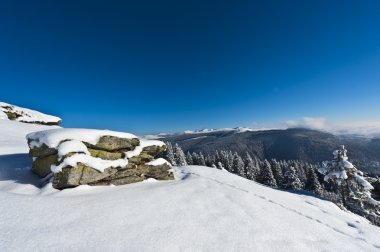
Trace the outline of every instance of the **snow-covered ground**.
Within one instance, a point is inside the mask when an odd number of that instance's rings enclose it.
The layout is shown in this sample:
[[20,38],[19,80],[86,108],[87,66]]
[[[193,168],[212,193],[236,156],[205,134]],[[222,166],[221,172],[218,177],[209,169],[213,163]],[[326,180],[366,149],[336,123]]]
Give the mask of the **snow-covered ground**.
[[122,186],[94,187],[85,186],[59,191],[52,188],[50,184],[40,189],[41,180],[30,172],[31,159],[26,154],[28,150],[25,135],[30,132],[40,130],[42,126],[0,120],[0,251],[376,251],[380,250],[380,228],[370,225],[364,218],[342,211],[332,203],[309,196],[293,194],[269,188],[220,170],[198,166],[174,167],[176,181],[149,181]]
[[55,116],[49,115],[33,110],[26,108],[20,107],[3,102],[0,102],[0,119],[8,119],[6,112],[16,113],[19,116],[13,120],[23,122],[35,123],[52,124],[58,124],[62,121],[61,118]]
[[11,121],[7,119],[0,119],[0,155],[8,154],[21,153],[26,153],[30,150],[26,142],[26,135],[31,132],[59,128],[58,126],[48,126],[32,124],[22,123],[15,121]]

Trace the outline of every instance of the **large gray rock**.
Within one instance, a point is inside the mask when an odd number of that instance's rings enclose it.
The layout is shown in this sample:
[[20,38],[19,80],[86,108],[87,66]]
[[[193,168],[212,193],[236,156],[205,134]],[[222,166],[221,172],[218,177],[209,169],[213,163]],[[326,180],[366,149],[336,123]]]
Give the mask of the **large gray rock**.
[[43,144],[39,147],[30,147],[29,154],[30,156],[40,158],[45,157],[51,155],[57,154],[57,150],[55,148],[51,148],[47,146],[44,144]]
[[87,143],[84,144],[89,147],[89,148],[108,151],[116,151],[120,150],[127,151],[133,150],[134,148],[140,144],[140,142],[138,138],[129,138],[131,139],[125,138],[121,138],[113,136],[102,136],[96,144],[94,145]]
[[55,173],[53,181],[53,187],[57,189],[62,189],[74,187],[82,185],[90,184],[103,179],[117,172],[117,170],[113,168],[106,169],[103,173],[97,170],[80,163],[75,167],[64,167],[61,172]]
[[156,166],[146,165],[139,165],[133,168],[121,169],[115,173],[101,180],[94,182],[88,184],[93,185],[109,185],[111,184],[116,185],[120,185],[133,183],[145,180],[149,178],[153,178],[159,180],[173,180],[175,175],[170,171],[171,167],[166,164]]
[[148,165],[139,165],[132,168],[131,167],[125,168],[107,168],[104,172],[100,172],[92,168],[82,164],[79,164],[75,167],[69,167],[63,168],[61,172],[55,174],[53,181],[53,187],[57,189],[62,189],[74,187],[81,185],[120,185],[133,183],[142,181],[149,178],[153,178],[159,180],[170,180],[174,179],[173,173],[170,171],[171,167],[166,164],[156,166]]
[[47,156],[36,158],[33,163],[32,167],[32,171],[36,174],[41,177],[45,177],[49,174],[51,173],[51,165],[59,164],[58,163],[58,158],[56,154],[55,154]]

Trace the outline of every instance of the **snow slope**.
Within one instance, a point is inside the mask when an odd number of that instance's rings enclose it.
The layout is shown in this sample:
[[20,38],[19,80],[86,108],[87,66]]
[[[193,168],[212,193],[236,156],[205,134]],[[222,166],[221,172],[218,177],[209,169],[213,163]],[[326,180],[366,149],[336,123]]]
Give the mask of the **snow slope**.
[[380,251],[380,228],[370,225],[364,218],[342,211],[332,203],[312,197],[275,190],[244,179],[226,172],[206,167],[190,166],[173,168],[177,180],[164,182],[148,181],[124,186],[94,187],[85,186],[59,191],[52,188],[50,183],[40,189],[41,180],[29,172],[31,161],[26,155],[27,145],[21,141],[27,131],[36,128],[23,128],[27,123],[4,132],[3,122],[6,120],[0,120],[0,143],[12,142],[8,134],[13,133],[13,153],[9,153],[11,149],[1,148],[0,157],[0,251],[203,251]]
[[4,120],[0,120],[0,155],[7,154],[22,153],[26,153],[30,150],[26,142],[26,135],[32,132],[45,130],[59,128],[58,126],[48,126],[32,124],[21,123],[16,121]]
[[0,119],[8,119],[8,118],[5,112],[11,112],[15,113],[19,115],[20,116],[14,119],[15,120],[21,122],[33,123],[40,122],[38,123],[49,124],[58,124],[62,121],[61,118],[55,116],[49,115],[33,110],[9,104],[4,102],[0,102]]

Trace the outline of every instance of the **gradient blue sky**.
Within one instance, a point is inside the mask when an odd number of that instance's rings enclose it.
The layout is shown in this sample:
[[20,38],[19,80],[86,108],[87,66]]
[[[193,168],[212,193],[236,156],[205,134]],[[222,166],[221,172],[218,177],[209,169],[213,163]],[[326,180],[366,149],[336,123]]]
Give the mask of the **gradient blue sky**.
[[380,1],[204,1],[34,1],[2,0],[0,4],[0,100],[17,105],[32,108],[62,117],[65,127],[105,128],[139,133],[180,131],[185,129],[245,126],[250,126],[255,122],[261,125],[273,125],[283,121],[305,117],[322,117],[334,122],[380,120]]

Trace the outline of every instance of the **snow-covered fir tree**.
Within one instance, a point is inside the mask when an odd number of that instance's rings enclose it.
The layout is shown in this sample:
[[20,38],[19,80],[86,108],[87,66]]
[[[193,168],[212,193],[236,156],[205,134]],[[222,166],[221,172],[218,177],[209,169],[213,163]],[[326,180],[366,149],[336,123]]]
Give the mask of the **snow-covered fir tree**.
[[223,166],[222,162],[218,161],[216,167],[221,170],[225,170],[224,166]]
[[177,164],[175,158],[174,151],[171,143],[170,142],[166,142],[167,150],[166,154],[167,158],[167,159],[171,165],[176,166]]
[[215,159],[215,156],[210,154],[207,154],[205,158],[205,160],[206,166],[210,167],[214,167],[215,166],[216,168],[215,161],[216,163]]
[[261,170],[257,180],[258,182],[271,187],[276,187],[277,185],[276,181],[273,175],[271,168],[270,163],[265,159],[261,167]]
[[283,175],[282,170],[279,163],[278,163],[276,159],[272,159],[271,162],[270,161],[272,171],[277,184],[280,188],[283,182]]
[[194,164],[192,156],[190,153],[191,152],[187,152],[186,156],[186,160],[188,165],[193,165]]
[[193,165],[199,165],[199,156],[195,151],[194,153],[193,151],[192,156]]
[[235,152],[234,154],[233,161],[233,172],[238,175],[242,177],[246,177],[244,163],[241,157]]
[[252,158],[250,154],[247,152],[244,158],[245,168],[246,177],[251,180],[256,180],[257,177],[259,173],[259,168]]
[[307,181],[305,187],[305,189],[316,194],[317,195],[322,195],[323,191],[323,189],[319,181],[316,173],[313,167],[310,167],[310,168],[307,175]]
[[324,175],[325,181],[331,181],[337,185],[339,189],[340,197],[344,206],[348,209],[356,213],[364,216],[376,224],[380,226],[380,203],[372,198],[370,191],[373,189],[372,185],[365,179],[362,172],[358,170],[352,163],[348,161],[347,151],[343,145],[333,152],[333,161],[324,161],[321,168],[318,171]]
[[291,165],[285,173],[284,172],[283,181],[283,187],[284,189],[293,190],[298,190],[302,189],[303,185],[298,176],[297,177],[297,172],[295,168],[292,166]]
[[221,157],[221,161],[225,169],[230,172],[233,172],[233,155],[231,151],[223,151],[223,149],[220,153]]
[[174,156],[176,164],[176,165],[181,166],[186,166],[187,164],[186,157],[181,147],[176,143],[174,149]]
[[198,157],[198,165],[202,166],[206,166],[206,164],[204,156],[202,152],[199,152]]

